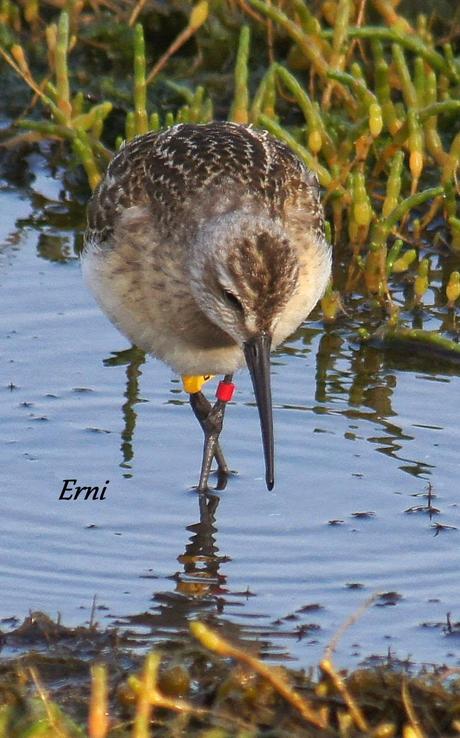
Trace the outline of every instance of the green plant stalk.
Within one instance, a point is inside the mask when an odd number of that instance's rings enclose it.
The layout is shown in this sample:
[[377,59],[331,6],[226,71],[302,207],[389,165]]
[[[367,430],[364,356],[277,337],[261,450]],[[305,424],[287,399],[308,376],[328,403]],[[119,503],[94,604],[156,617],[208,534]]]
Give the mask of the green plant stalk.
[[67,59],[68,55],[69,23],[69,17],[67,12],[63,11],[60,15],[58,26],[57,42],[56,49],[56,77],[57,99],[57,104],[64,117],[65,123],[70,126],[72,111],[70,100],[70,94]]
[[186,86],[173,81],[174,80],[165,79],[164,84],[183,98],[187,104],[192,105],[194,97],[194,92],[190,88]]
[[408,145],[410,153],[409,163],[411,174],[416,181],[420,178],[423,169],[424,151],[424,142],[423,131],[417,111],[415,109],[409,108],[407,112],[407,122],[409,135],[408,138]]
[[94,191],[101,179],[101,174],[98,168],[91,145],[89,138],[86,132],[82,130],[77,130],[72,142],[73,148],[80,160],[86,172],[91,189]]
[[64,113],[57,105],[52,98],[57,99],[57,91],[50,81],[45,86],[45,90],[51,94],[47,96],[46,92],[40,92],[40,98],[45,106],[47,106],[58,124],[60,124],[64,126],[68,124]]
[[386,243],[381,243],[378,249],[370,249],[367,254],[365,261],[364,272],[364,282],[369,293],[377,296],[383,299],[388,293],[387,270],[386,261],[387,263],[387,250]]
[[161,127],[161,123],[159,113],[155,111],[151,113],[149,120],[149,127],[150,131],[158,132],[159,131]]
[[107,667],[102,664],[94,664],[91,669],[91,678],[92,676],[91,689],[90,708],[88,722],[89,738],[106,738],[109,729],[108,706],[107,671]]
[[398,118],[395,107],[391,98],[391,90],[389,80],[389,67],[383,55],[383,48],[381,42],[377,41],[372,41],[372,47],[374,62],[375,90],[377,98],[381,106],[383,122],[386,128],[392,135],[396,134],[401,126],[401,123]]
[[305,0],[290,0],[289,5],[293,12],[297,14],[301,29],[308,37],[310,43],[324,59],[329,59],[331,54],[331,46],[325,39],[321,38],[321,25],[319,20],[309,9]]
[[76,116],[72,120],[72,126],[79,129],[86,130],[90,130],[95,123],[96,107],[95,105],[93,108],[85,113],[82,113]]
[[409,33],[412,33],[412,28],[409,22],[403,17],[397,13],[396,8],[398,2],[394,0],[372,0],[372,4],[377,11],[383,18],[386,24],[392,27],[395,27]]
[[405,199],[386,217],[378,220],[371,228],[371,237],[370,248],[375,250],[381,248],[385,243],[391,231],[402,218],[411,210],[444,193],[444,187],[437,186],[423,191],[410,196]]
[[[417,111],[419,120],[422,124],[430,116],[442,113],[452,113],[460,111],[460,100],[445,100],[447,101],[438,102],[428,106],[420,111]],[[406,120],[397,132],[393,135],[392,146],[402,146],[406,141],[409,135],[409,128]]]
[[389,251],[387,257],[386,264],[387,274],[390,275],[393,270],[393,266],[395,262],[399,257],[402,249],[403,243],[402,239],[396,239]]
[[125,119],[125,132],[126,140],[128,141],[135,137],[136,133],[135,113],[132,111],[127,111]]
[[269,66],[258,87],[254,96],[250,111],[250,120],[252,124],[257,124],[261,112],[271,118],[277,118],[275,109],[277,93],[276,88],[276,78],[275,74],[277,65],[278,64],[274,63]]
[[362,82],[366,81],[365,80],[365,77],[363,69],[360,63],[356,61],[355,61],[351,63],[350,68],[350,72],[354,78]]
[[460,296],[460,272],[456,271],[452,271],[449,277],[449,280],[446,286],[446,295],[448,302],[448,308],[450,309],[454,308],[455,303]]
[[304,0],[291,0],[291,4],[293,8],[298,15],[303,29],[308,35],[316,36],[320,33],[321,27],[317,18],[312,14]]
[[433,103],[418,111],[422,121],[426,120],[429,116],[436,115],[454,113],[458,113],[460,110],[460,100],[450,99],[452,100],[446,100]]
[[71,102],[72,110],[72,115],[74,119],[76,115],[77,116],[83,114],[85,98],[83,93],[80,89],[76,94]]
[[241,29],[234,73],[234,94],[233,101],[231,106],[229,118],[236,123],[245,124],[249,123],[249,114],[248,110],[249,104],[248,79],[248,62],[250,47],[250,30],[249,26],[245,25]]
[[415,280],[414,287],[414,295],[416,303],[421,303],[423,297],[427,290],[429,286],[429,272],[430,264],[429,259],[425,258],[419,263],[418,267],[417,276]]
[[392,45],[392,52],[402,90],[405,103],[408,108],[418,109],[418,103],[416,91],[412,81],[403,50],[397,42]]
[[203,623],[196,621],[189,624],[190,630],[193,636],[207,649],[222,656],[233,658],[255,672],[272,686],[292,708],[298,712],[304,720],[321,729],[326,729],[326,722],[324,716],[317,711],[310,702],[293,689],[284,676],[276,672],[259,659],[256,658],[244,650],[234,646]]
[[191,122],[191,115],[189,106],[185,105],[179,109],[179,110],[176,115],[176,118],[175,123],[187,123]]
[[326,75],[330,78],[340,82],[353,90],[366,107],[368,107],[372,104],[377,102],[377,98],[367,87],[364,81],[358,79],[351,74],[346,72],[342,72],[334,70],[330,70]]
[[407,354],[415,352],[418,353],[427,354],[455,362],[460,362],[460,344],[441,335],[433,331],[426,331],[422,329],[405,328],[405,327],[390,328],[386,327],[369,336],[363,340],[370,345],[378,348],[382,348],[402,350]]
[[203,103],[201,113],[201,119],[203,123],[211,122],[214,118],[214,108],[212,100],[210,97],[206,97]]
[[274,68],[278,65],[274,64],[269,66],[267,71],[262,78],[253,97],[252,103],[249,116],[251,123],[256,123],[262,111],[263,104],[267,88],[267,81],[270,75],[272,78],[274,74]]
[[322,78],[326,78],[328,69],[328,64],[318,49],[316,45],[312,44],[308,34],[305,34],[302,28],[293,21],[283,12],[274,6],[268,4],[262,0],[248,0],[249,4],[283,28],[290,38],[295,42],[314,69]]
[[93,130],[92,132],[98,139],[102,131],[101,127],[105,118],[109,115],[113,108],[112,102],[106,102],[93,106],[88,112],[78,115],[72,119],[72,127],[84,130],[90,130],[96,125],[98,129],[98,135]]
[[148,119],[146,107],[147,100],[146,85],[146,71],[145,44],[143,28],[141,24],[136,24],[134,34],[134,106],[135,128],[135,135],[140,135],[145,134],[148,130]]
[[454,179],[460,163],[460,131],[454,138],[451,144],[446,161],[442,171],[441,181],[444,184]]
[[105,102],[97,106],[94,106],[94,123],[91,129],[91,133],[94,138],[99,141],[102,135],[105,120],[112,110],[112,103],[108,102]]
[[[347,36],[348,38],[348,28],[352,7],[350,0],[339,0],[336,9],[334,29],[331,52],[328,56],[330,68],[337,71],[343,71],[346,60],[346,53],[348,49]],[[329,110],[331,96],[335,86],[330,80],[327,85],[322,98],[322,105]]]
[[92,147],[94,152],[108,164],[113,158],[114,152],[106,147],[101,141],[92,141]]
[[[358,95],[359,103],[358,116],[365,115],[369,116],[369,111],[371,106],[378,103],[376,96],[368,89],[363,70],[361,66],[358,62],[353,62],[350,66],[350,72],[351,76],[358,84],[355,88],[355,93]],[[373,97],[372,102],[369,95],[365,93],[370,93]]]
[[36,132],[41,134],[45,137],[57,137],[55,138],[71,141],[75,138],[76,132],[63,124],[56,123],[48,121],[39,121],[27,119],[20,119],[15,122],[15,126],[24,129]]
[[353,217],[358,226],[366,229],[366,234],[373,216],[373,212],[368,194],[367,195],[364,173],[356,170],[352,176]]
[[376,102],[370,105],[368,111],[368,123],[370,132],[373,138],[377,138],[382,131],[383,125],[383,113],[380,104]]
[[[349,27],[348,36],[351,39],[365,39],[385,41],[398,44],[415,54],[420,56],[433,67],[436,71],[441,72],[450,80],[456,82],[460,82],[460,71],[456,66],[455,70],[450,69],[444,57],[440,54],[426,45],[423,41],[413,34],[406,34],[396,29],[384,28],[380,26],[364,26],[360,27]],[[333,36],[333,31],[327,30],[321,32],[321,36],[327,39]]]
[[25,4],[24,13],[25,18],[27,22],[33,25],[36,24],[39,19],[39,5],[38,0],[26,0]]
[[349,173],[346,183],[346,191],[351,194],[351,203],[347,210],[348,218],[348,238],[353,248],[354,256],[358,253],[360,245],[361,245],[359,237],[359,226],[356,220],[355,216],[354,199],[355,195],[354,190],[354,177],[353,173]]
[[336,148],[328,133],[318,109],[312,102],[308,94],[298,81],[287,69],[277,63],[275,66],[276,74],[296,100],[301,110],[308,125],[309,131],[318,130],[321,136],[323,151],[328,163],[332,163],[337,157]]
[[[438,164],[443,167],[447,159],[447,154],[444,150],[441,138],[438,131],[437,119],[437,115],[432,115],[424,119],[420,116],[424,123],[424,130],[426,146],[428,151]],[[437,80],[435,71],[429,68],[426,73],[425,86],[425,103],[427,107],[437,104]]]
[[317,111],[312,102],[308,94],[295,77],[286,68],[279,64],[275,63],[274,67],[276,75],[288,90],[296,99],[298,105],[302,112],[305,119],[308,124],[309,128],[315,129],[319,127],[319,117]]
[[458,63],[455,58],[453,50],[451,43],[445,43],[443,46],[444,53],[448,69],[450,70],[453,76],[457,75],[457,81],[460,75],[460,71]]
[[450,91],[451,81],[442,71],[439,75],[439,80],[438,84],[439,92],[439,99],[444,101],[451,99],[451,93]]
[[49,79],[46,83],[44,88],[46,92],[51,98],[54,102],[57,102],[58,98],[58,93],[56,85],[54,85]]
[[360,137],[368,131],[369,125],[368,110],[365,115],[354,123],[348,125],[345,136],[339,143],[339,152],[338,159],[341,160],[341,165],[347,165],[350,160],[351,153],[355,150],[355,143]]
[[132,734],[132,738],[150,738],[151,734],[150,729],[150,718],[152,710],[152,701],[151,697],[152,691],[156,689],[158,672],[160,664],[160,653],[153,652],[148,655],[145,660],[143,672],[140,682],[140,686],[134,720]]
[[341,57],[345,58],[345,47],[347,42],[349,22],[352,10],[352,4],[351,0],[338,0],[336,12],[332,43],[332,54],[330,60],[330,65],[337,68]]
[[[15,124],[17,127],[36,132],[41,134],[45,137],[55,137],[62,140],[67,140],[73,143],[77,136],[78,130],[67,126],[47,121],[37,121],[26,119],[19,119]],[[113,159],[113,152],[108,149],[99,141],[91,141],[92,149],[108,163]]]
[[203,101],[204,101],[205,90],[203,86],[198,86],[195,91],[190,106],[190,118],[192,122],[197,123],[202,122]]
[[448,222],[451,229],[452,237],[451,247],[454,252],[458,254],[460,251],[460,219],[452,216],[448,218]]
[[427,71],[426,66],[422,58],[418,56],[414,61],[414,85],[417,101],[417,108],[419,109],[423,107],[427,104],[426,99],[426,77]]
[[410,249],[405,251],[403,255],[393,261],[391,268],[391,273],[400,273],[408,270],[411,265],[417,258],[417,251],[414,249]]
[[404,152],[400,150],[395,155],[392,160],[387,183],[386,194],[382,209],[382,214],[384,218],[388,217],[393,210],[397,207],[399,199],[402,181],[401,180],[404,158]]
[[323,314],[324,320],[327,322],[332,322],[336,319],[338,314],[343,308],[339,291],[333,289],[332,280],[328,286],[320,304]]
[[322,186],[326,187],[331,183],[332,178],[328,170],[319,163],[310,153],[307,149],[303,146],[290,134],[281,126],[277,122],[265,115],[261,113],[258,123],[273,135],[281,140],[288,145],[305,164],[309,168],[316,173]]
[[430,44],[432,40],[431,38],[431,34],[428,28],[428,20],[426,14],[422,13],[418,13],[416,20],[416,27],[417,33],[422,39],[426,41]]
[[457,209],[457,197],[456,186],[453,180],[451,180],[445,183],[445,201],[444,206],[447,217],[456,217]]
[[53,61],[55,65],[55,58],[57,38],[57,27],[56,23],[51,23],[45,27],[45,39],[47,48],[48,62],[50,69],[54,68],[53,67]]

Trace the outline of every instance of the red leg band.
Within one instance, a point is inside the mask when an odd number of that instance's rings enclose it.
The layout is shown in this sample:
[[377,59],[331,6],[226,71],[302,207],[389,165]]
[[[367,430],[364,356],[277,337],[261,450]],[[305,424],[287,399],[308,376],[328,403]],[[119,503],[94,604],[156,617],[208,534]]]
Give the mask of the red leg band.
[[216,396],[218,400],[225,402],[229,402],[232,398],[235,390],[236,389],[236,385],[230,382],[220,381],[217,388],[216,392]]

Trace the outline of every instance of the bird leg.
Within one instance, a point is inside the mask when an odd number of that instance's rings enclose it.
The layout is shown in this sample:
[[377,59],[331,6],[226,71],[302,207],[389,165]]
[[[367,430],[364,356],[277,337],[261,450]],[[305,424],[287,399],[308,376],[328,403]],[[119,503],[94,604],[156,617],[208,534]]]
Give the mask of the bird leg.
[[[218,480],[217,489],[223,489],[225,488],[229,471],[218,442],[219,436],[222,429],[225,409],[225,403],[218,399],[202,424],[205,436],[202,463],[199,482],[197,490],[201,493],[208,491],[208,480],[212,461],[215,456],[218,465]],[[219,463],[219,455],[223,464]]]
[[[200,391],[196,393],[190,394],[190,405],[205,435],[205,437],[213,421],[209,419],[212,415],[213,407],[203,393]],[[227,475],[229,470],[219,443],[216,439],[213,455],[217,462],[219,475]]]
[[[219,384],[216,403],[212,406],[201,391],[190,394],[190,405],[202,428],[205,436],[202,463],[198,491],[202,493],[208,491],[208,480],[213,458],[215,458],[218,466],[218,480],[217,489],[221,490],[225,488],[229,473],[229,469],[219,444],[219,437],[222,429],[226,404],[230,398],[225,388],[232,387],[231,394],[233,393],[232,375],[226,375],[223,382]],[[220,389],[223,384],[224,390]]]

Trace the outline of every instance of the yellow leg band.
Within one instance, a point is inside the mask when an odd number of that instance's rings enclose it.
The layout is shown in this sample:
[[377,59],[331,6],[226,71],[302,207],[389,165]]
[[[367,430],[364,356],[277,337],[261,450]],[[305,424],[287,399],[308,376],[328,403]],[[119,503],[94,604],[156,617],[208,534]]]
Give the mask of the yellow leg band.
[[192,394],[196,393],[200,391],[204,383],[213,378],[214,375],[182,375],[183,387],[186,393]]

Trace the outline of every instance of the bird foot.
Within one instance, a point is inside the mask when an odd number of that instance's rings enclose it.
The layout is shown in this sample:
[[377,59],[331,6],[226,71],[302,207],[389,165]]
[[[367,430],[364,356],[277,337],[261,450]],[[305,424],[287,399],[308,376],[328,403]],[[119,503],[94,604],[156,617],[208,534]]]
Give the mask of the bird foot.
[[229,478],[237,475],[237,471],[231,470],[226,466],[225,469],[218,468],[210,473],[217,476],[217,481],[216,485],[213,489],[216,491],[222,491],[226,488]]

